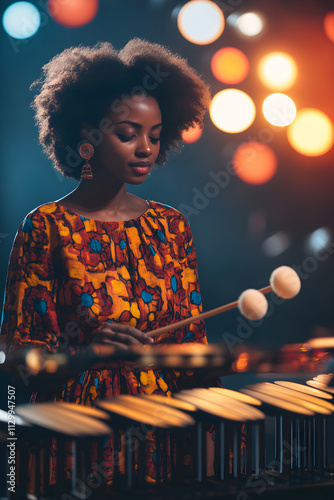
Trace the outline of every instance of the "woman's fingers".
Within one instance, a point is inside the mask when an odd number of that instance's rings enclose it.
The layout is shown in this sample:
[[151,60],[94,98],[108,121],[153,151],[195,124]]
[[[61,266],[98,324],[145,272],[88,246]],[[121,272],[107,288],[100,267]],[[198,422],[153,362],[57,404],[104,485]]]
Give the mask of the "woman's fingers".
[[123,342],[128,345],[135,344],[141,344],[152,343],[153,339],[144,333],[137,329],[128,325],[126,325],[115,323],[106,323],[102,328],[99,333],[103,335],[107,339],[119,342]]
[[118,331],[122,333],[130,336],[136,339],[141,343],[150,343],[154,340],[145,333],[135,328],[128,325],[118,324],[110,324],[110,327],[114,330]]
[[121,343],[127,345],[140,345],[141,343],[139,340],[129,335],[117,331],[113,331],[111,332],[103,332],[102,342],[103,341],[112,342],[116,342]]

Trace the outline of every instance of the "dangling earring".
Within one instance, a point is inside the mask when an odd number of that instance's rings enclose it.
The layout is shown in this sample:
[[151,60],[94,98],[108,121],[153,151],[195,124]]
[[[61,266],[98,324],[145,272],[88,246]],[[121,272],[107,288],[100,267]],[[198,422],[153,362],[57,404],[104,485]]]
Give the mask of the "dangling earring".
[[81,145],[79,149],[79,153],[82,158],[86,160],[86,163],[83,165],[81,173],[81,179],[93,179],[93,174],[91,166],[88,162],[88,160],[90,160],[94,154],[94,150],[93,146],[89,143],[85,143]]

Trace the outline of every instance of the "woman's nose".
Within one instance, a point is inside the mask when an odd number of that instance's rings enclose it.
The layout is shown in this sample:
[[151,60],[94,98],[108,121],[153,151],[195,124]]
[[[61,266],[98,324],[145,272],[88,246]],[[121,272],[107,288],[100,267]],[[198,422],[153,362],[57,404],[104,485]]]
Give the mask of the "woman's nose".
[[139,156],[150,156],[152,153],[151,145],[149,141],[149,139],[143,138],[139,143],[137,148],[136,153]]

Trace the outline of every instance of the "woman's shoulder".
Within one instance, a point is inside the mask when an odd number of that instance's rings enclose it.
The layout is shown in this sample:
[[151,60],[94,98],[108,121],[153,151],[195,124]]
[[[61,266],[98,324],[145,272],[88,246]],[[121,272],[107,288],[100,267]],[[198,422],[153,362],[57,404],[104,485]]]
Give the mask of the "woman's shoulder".
[[168,218],[177,218],[182,220],[187,223],[188,223],[186,217],[180,211],[173,207],[169,205],[160,202],[152,201],[152,200],[148,203],[150,203],[150,208],[154,210],[155,212],[163,217]]
[[24,218],[21,224],[24,230],[30,227],[30,226],[35,228],[46,229],[47,226],[53,225],[57,225],[60,221],[60,213],[56,202],[52,201],[40,205],[31,210]]
[[14,245],[25,245],[25,252],[29,248],[38,248],[42,251],[48,251],[48,248],[53,245],[55,234],[59,232],[59,223],[58,218],[53,215],[56,211],[57,208],[55,202],[49,202],[38,206],[33,209],[24,217],[17,230],[14,240]]
[[46,216],[50,214],[54,214],[57,210],[57,203],[53,201],[52,201],[40,205],[36,207],[29,212],[26,217],[30,217],[36,215]]
[[190,241],[191,237],[191,230],[188,222],[185,216],[180,211],[169,205],[158,202],[150,202],[150,206],[154,211],[152,215],[154,219],[157,218],[159,222],[158,224],[163,232],[164,230],[166,237],[169,235],[169,238],[174,241],[177,246],[183,246],[185,241]]

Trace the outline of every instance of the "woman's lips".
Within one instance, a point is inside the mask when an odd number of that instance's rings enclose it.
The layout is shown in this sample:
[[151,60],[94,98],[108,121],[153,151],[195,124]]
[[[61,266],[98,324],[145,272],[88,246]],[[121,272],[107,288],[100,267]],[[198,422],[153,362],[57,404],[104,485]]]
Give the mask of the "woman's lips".
[[137,163],[132,163],[128,165],[135,171],[135,172],[140,174],[144,174],[148,173],[151,167],[151,164],[147,162],[139,162]]

